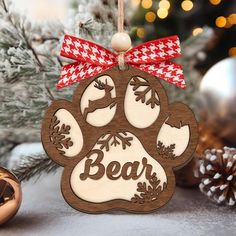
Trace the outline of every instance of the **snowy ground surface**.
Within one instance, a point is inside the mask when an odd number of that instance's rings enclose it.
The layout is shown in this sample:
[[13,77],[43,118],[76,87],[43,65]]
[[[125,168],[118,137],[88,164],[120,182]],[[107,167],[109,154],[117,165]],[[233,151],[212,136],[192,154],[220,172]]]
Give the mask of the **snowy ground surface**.
[[[33,181],[23,184],[23,203],[16,217],[6,225],[0,228],[0,236],[20,236],[18,235],[30,236],[38,235],[42,236],[46,235],[55,236],[63,235],[64,236],[85,236],[89,235],[94,236],[104,236],[108,235],[116,236],[120,235],[125,236],[129,236],[176,235],[189,235],[193,236],[198,235],[225,235],[235,235],[236,229],[236,210],[217,206],[210,202],[196,190],[189,190],[177,188],[173,198],[168,204],[156,213],[145,215],[136,215],[120,212],[115,212],[99,215],[95,215],[80,213],[69,207],[62,197],[60,190],[60,182],[61,170],[57,174],[46,176],[37,181]],[[19,160],[19,154],[37,152],[41,151],[42,146],[33,144],[35,145],[24,145],[13,151],[13,161]]]

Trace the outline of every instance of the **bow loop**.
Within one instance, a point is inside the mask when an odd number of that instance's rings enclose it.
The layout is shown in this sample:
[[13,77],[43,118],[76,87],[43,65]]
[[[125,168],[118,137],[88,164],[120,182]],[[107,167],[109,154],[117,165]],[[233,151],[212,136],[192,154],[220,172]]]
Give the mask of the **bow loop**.
[[86,62],[94,65],[103,66],[107,66],[115,64],[116,60],[116,54],[97,44],[83,39],[79,38],[73,36],[65,35],[62,46],[61,55],[61,56],[72,59],[78,61]]
[[172,37],[163,38],[147,42],[137,46],[128,51],[125,56],[126,56],[126,61],[127,63],[136,64],[143,64],[156,63],[164,61],[175,58],[181,56],[179,39],[178,36],[170,36]]
[[[125,60],[129,65],[136,68],[147,72],[178,87],[185,89],[186,87],[183,75],[182,67],[180,65],[168,60],[181,56],[180,49],[179,40],[177,36],[169,37],[151,41],[137,46],[133,48],[124,54]],[[77,62],[64,66],[62,69],[62,73],[57,86],[58,89],[98,74],[109,69],[114,66],[118,65],[118,55],[95,43],[72,36],[66,35],[62,45],[61,56],[75,60]]]

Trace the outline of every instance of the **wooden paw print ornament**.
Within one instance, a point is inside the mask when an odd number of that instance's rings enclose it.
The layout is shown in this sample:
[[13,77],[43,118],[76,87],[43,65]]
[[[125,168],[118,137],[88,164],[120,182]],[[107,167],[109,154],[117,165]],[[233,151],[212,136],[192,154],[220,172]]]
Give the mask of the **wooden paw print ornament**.
[[180,167],[188,162],[197,144],[197,124],[193,112],[185,105],[181,103],[169,104],[165,91],[158,78],[163,79],[181,88],[185,87],[181,66],[168,60],[180,55],[179,42],[177,36],[152,41],[138,46],[121,55],[127,64],[126,70],[120,70],[117,61],[117,55],[96,44],[70,36],[65,36],[62,51],[63,56],[77,60],[74,64],[64,66],[58,86],[60,88],[81,80],[74,94],[72,102],[64,100],[54,101],[45,114],[42,127],[42,139],[43,145],[49,157],[64,167],[61,183],[61,187],[64,198],[74,208],[84,212],[99,213],[114,209],[144,213],[158,209],[169,201],[174,191],[175,183],[173,168]]

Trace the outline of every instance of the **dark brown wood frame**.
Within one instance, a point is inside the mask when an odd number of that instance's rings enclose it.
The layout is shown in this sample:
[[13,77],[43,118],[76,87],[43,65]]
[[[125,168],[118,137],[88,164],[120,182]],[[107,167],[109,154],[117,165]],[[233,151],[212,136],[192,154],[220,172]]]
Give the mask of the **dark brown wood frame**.
[[[72,207],[81,211],[89,213],[100,213],[115,209],[138,213],[145,213],[154,211],[167,203],[173,194],[175,186],[175,180],[173,168],[180,168],[189,162],[198,142],[198,135],[197,122],[191,109],[182,103],[178,103],[168,104],[168,100],[165,91],[163,87],[157,78],[145,72],[132,68],[128,70],[122,71],[115,67],[97,76],[85,80],[80,83],[74,93],[72,102],[61,100],[54,101],[47,111],[43,120],[42,127],[42,142],[45,150],[49,157],[65,168],[62,176],[61,185],[62,192],[65,199]],[[70,184],[71,173],[78,162],[82,160],[94,146],[99,138],[111,130],[122,131],[126,131],[135,135],[141,142],[147,153],[159,162],[165,170],[167,177],[167,184],[165,190],[161,192],[159,198],[155,201],[138,205],[129,201],[117,199],[101,203],[91,203],[79,198],[73,191]],[[161,107],[159,116],[156,122],[147,128],[143,129],[137,128],[131,125],[126,118],[124,110],[124,99],[127,87],[131,79],[136,76],[143,78],[150,83],[151,86],[155,88],[160,100]],[[116,93],[116,112],[112,121],[104,127],[94,127],[85,121],[80,108],[80,100],[85,90],[92,81],[106,74],[111,77],[115,85]],[[82,132],[84,143],[81,152],[77,155],[71,158],[63,156],[50,141],[49,130],[51,119],[58,110],[63,108],[69,111],[73,116],[77,122]],[[182,155],[173,160],[164,159],[157,155],[157,136],[162,125],[169,116],[167,123],[172,126],[180,126],[186,124],[190,126],[190,138],[188,146]]]

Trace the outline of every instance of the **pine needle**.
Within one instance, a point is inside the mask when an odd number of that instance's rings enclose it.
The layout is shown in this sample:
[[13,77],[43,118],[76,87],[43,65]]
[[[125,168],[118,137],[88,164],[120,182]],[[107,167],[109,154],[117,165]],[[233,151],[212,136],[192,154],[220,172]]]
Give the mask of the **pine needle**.
[[20,164],[20,165],[13,169],[13,173],[17,176],[20,181],[27,181],[32,178],[35,177],[36,177],[36,181],[42,175],[44,174],[55,173],[56,171],[59,167],[59,165],[58,165],[46,156],[46,154],[40,154],[42,155],[28,156],[23,158],[21,163]]

